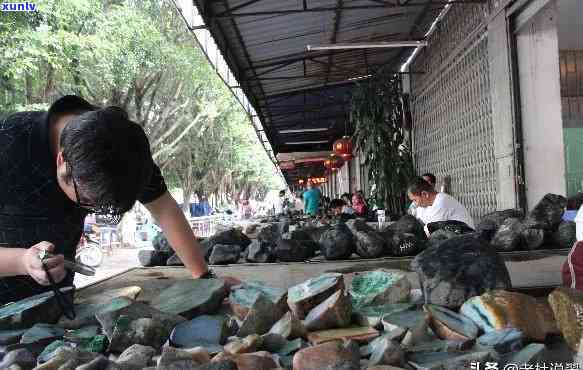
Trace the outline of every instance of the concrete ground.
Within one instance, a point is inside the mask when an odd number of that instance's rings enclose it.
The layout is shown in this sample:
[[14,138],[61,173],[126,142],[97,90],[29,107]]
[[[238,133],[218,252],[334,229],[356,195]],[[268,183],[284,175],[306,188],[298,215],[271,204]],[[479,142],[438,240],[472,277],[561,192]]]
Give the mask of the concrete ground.
[[118,248],[114,250],[112,255],[105,255],[102,265],[97,268],[95,276],[88,277],[77,273],[75,277],[74,285],[78,288],[80,288],[93,283],[99,281],[127,270],[131,268],[140,266],[137,256],[139,249]]

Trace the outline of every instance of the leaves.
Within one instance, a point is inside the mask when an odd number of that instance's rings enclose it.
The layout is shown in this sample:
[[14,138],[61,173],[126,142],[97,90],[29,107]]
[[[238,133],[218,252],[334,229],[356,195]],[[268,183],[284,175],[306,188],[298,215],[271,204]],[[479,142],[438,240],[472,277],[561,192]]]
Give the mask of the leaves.
[[170,185],[186,188],[184,192],[195,191],[209,195],[218,192],[227,192],[229,198],[242,189],[260,193],[268,188],[281,186],[275,175],[273,166],[259,144],[244,112],[209,64],[171,2],[154,0],[139,1],[67,0],[38,0],[39,12],[31,14],[4,13],[0,25],[0,113],[45,107],[62,94],[79,94],[100,106],[117,105],[127,110],[131,118],[143,127],[149,137],[154,155]]
[[403,125],[402,95],[401,80],[397,75],[380,71],[375,77],[359,84],[353,91],[351,106],[350,119],[355,126],[354,137],[356,148],[364,154],[365,164],[368,168],[369,176],[373,183],[374,195],[377,203],[384,203],[386,209],[393,213],[399,214],[403,212],[405,204],[405,190],[409,181],[414,175],[414,171],[411,153],[404,144],[406,140]]

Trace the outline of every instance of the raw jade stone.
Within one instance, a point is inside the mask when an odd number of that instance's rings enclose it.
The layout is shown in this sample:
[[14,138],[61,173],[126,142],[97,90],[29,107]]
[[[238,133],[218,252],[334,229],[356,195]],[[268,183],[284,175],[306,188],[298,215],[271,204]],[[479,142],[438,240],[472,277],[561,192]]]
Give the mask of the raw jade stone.
[[6,330],[0,331],[0,346],[4,345],[8,345],[16,343],[18,343],[23,334],[28,330],[26,329],[16,329],[14,330]]
[[185,348],[202,347],[206,348],[211,352],[217,352],[222,350],[222,346],[226,341],[229,335],[227,317],[218,315],[214,316],[203,315],[194,319],[181,323],[175,327],[170,336],[170,344],[175,347],[180,348]]
[[109,343],[107,336],[103,335],[97,335],[90,339],[83,342],[79,345],[79,348],[85,351],[90,352],[100,353],[104,353],[108,347]]
[[21,369],[32,369],[36,364],[36,360],[34,355],[30,351],[25,348],[22,348],[8,352],[4,356],[0,362],[0,369],[8,369],[10,370],[14,368]]
[[269,332],[270,333],[279,335],[287,339],[294,339],[298,337],[304,337],[306,334],[306,329],[302,321],[297,318],[290,310],[277,322],[273,325]]
[[226,287],[224,281],[219,279],[188,279],[176,283],[161,292],[160,295],[152,300],[151,306],[163,312],[180,315],[190,319],[199,315],[216,313],[227,294]]
[[533,365],[539,363],[544,355],[546,348],[545,344],[537,343],[531,343],[518,352],[509,357],[507,364],[529,364]]
[[164,325],[157,320],[149,318],[142,318],[134,320],[126,316],[120,316],[116,322],[109,346],[108,351],[112,352],[121,353],[134,344],[140,344],[150,346],[159,350],[167,340],[170,333]]
[[353,315],[355,320],[357,324],[364,326],[377,327],[381,324],[381,318],[386,315],[397,312],[403,311],[410,310],[416,306],[409,303],[394,303],[396,304],[391,304],[375,306],[357,307],[353,307]]
[[393,340],[399,342],[405,335],[407,331],[403,328],[399,328],[394,330],[387,332],[380,336],[374,339],[365,345],[360,348],[361,356],[363,357],[367,357],[371,355],[379,344],[383,339]]
[[386,338],[382,338],[376,345],[371,355],[369,365],[373,366],[378,365],[391,365],[400,366],[404,363],[405,359],[405,354],[400,345],[395,341]]
[[277,354],[281,356],[287,356],[291,355],[305,347],[306,347],[306,343],[300,338],[296,338],[296,339],[289,341],[282,347],[277,351]]
[[516,352],[523,348],[523,335],[520,330],[513,328],[507,328],[500,330],[492,331],[484,334],[477,339],[477,343],[483,346],[492,347],[496,352],[501,353]]
[[353,279],[349,290],[354,307],[361,307],[371,305],[382,305],[403,302],[409,298],[411,287],[410,283],[404,274],[379,270],[356,275]]
[[292,287],[288,291],[288,306],[298,319],[304,319],[311,310],[339,290],[344,290],[344,284],[343,275],[339,273],[327,273],[314,278]]
[[[55,323],[62,314],[61,310],[54,298],[54,292],[48,292],[30,297],[23,300],[5,305],[0,307],[0,330],[8,330],[25,328],[29,328],[37,323]],[[70,294],[70,288],[60,290],[65,294]]]
[[26,331],[21,338],[20,343],[26,344],[36,342],[45,339],[52,338],[56,339],[58,338],[62,338],[65,332],[62,328],[53,325],[47,324],[42,324],[38,323],[40,324],[35,324],[32,328]]
[[69,341],[79,343],[84,342],[93,338],[98,334],[100,330],[98,326],[93,325],[78,329],[65,332],[64,338]]
[[162,324],[166,329],[169,332],[178,324],[186,320],[181,316],[160,311],[144,303],[133,301],[128,305],[121,305],[113,309],[115,307],[111,307],[107,310],[96,314],[97,319],[101,325],[103,331],[108,337],[111,340],[116,322],[120,316],[124,316],[132,320],[143,318],[149,318],[154,319]]
[[343,290],[339,290],[309,312],[304,321],[305,328],[309,331],[314,331],[346,327],[350,325],[351,321],[352,307],[349,297],[345,295]]
[[79,329],[86,326],[95,325],[99,324],[96,315],[109,312],[116,311],[129,306],[135,301],[127,297],[117,297],[110,300],[104,300],[105,303],[83,303],[75,305],[76,316],[74,320],[70,320],[63,316],[59,321],[58,325],[67,329]]
[[426,304],[423,308],[428,315],[430,327],[440,338],[448,340],[465,341],[475,339],[478,335],[479,330],[475,323],[469,318],[462,314],[459,314],[444,307],[430,304]]
[[492,360],[492,353],[485,351],[481,352],[472,352],[468,353],[458,352],[437,352],[433,353],[429,352],[422,352],[410,354],[408,357],[408,361],[416,368],[442,370],[449,370],[470,369],[472,363],[484,363]]
[[318,344],[336,340],[352,340],[356,342],[361,342],[365,343],[370,341],[379,336],[379,333],[376,329],[368,327],[351,327],[347,328],[333,329],[312,332],[308,333],[307,337],[309,342],[315,345]]
[[286,302],[287,292],[281,289],[269,287],[260,282],[247,282],[239,286],[234,287],[229,297],[230,306],[233,312],[240,320],[244,320],[250,309],[259,295],[263,295],[273,303],[282,313],[286,308]]
[[241,247],[238,245],[228,245],[216,244],[213,249],[209,258],[209,264],[214,265],[222,265],[233,264],[237,263],[240,258],[241,252]]
[[57,340],[45,347],[45,348],[40,354],[37,359],[37,362],[40,364],[44,363],[48,361],[54,356],[58,349],[64,346],[68,347],[73,348],[74,344],[66,342],[62,340]]
[[421,341],[427,336],[427,328],[426,314],[420,310],[411,310],[409,311],[403,311],[394,313],[384,316],[381,320],[385,331],[392,331],[398,329],[402,329],[407,331],[402,341],[402,344],[407,346],[419,343]]
[[116,361],[117,364],[123,367],[133,367],[137,369],[141,369],[145,368],[149,364],[156,352],[154,348],[137,344],[134,344],[123,352]]
[[258,334],[261,335],[267,333],[274,324],[282,317],[283,313],[276,305],[262,294],[259,294],[241,324],[238,331],[237,336],[243,337],[254,334]]
[[583,292],[574,289],[561,287],[556,289],[549,295],[548,300],[553,310],[557,325],[570,348],[575,351],[579,351],[579,345],[580,341],[583,336],[583,321],[581,315],[583,311]]

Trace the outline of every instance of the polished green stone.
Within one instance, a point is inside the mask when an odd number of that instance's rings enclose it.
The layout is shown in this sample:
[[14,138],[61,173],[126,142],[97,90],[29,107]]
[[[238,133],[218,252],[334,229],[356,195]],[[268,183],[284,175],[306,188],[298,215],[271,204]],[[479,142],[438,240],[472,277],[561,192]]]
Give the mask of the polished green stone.
[[227,294],[225,283],[219,279],[190,279],[177,282],[161,292],[159,296],[152,300],[151,306],[163,312],[179,315],[189,318],[204,314],[211,314],[216,313]]

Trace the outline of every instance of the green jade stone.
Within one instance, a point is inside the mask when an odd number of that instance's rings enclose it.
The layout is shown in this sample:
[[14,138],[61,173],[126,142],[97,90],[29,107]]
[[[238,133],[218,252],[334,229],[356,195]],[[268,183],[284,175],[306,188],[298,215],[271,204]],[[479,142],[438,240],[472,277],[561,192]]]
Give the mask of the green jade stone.
[[376,297],[384,292],[405,276],[399,273],[392,273],[381,271],[374,271],[355,276],[353,280],[349,291],[351,296],[353,307],[361,307],[370,304]]
[[303,299],[307,296],[312,296],[316,295],[337,284],[338,280],[342,278],[342,274],[334,273],[328,273],[306,281],[304,283],[291,287],[288,292],[288,298],[290,302],[297,302]]

